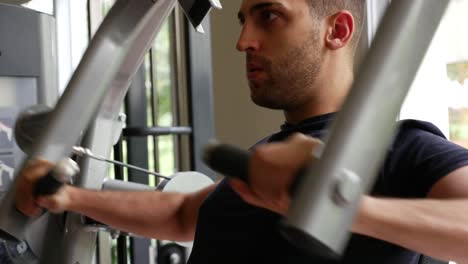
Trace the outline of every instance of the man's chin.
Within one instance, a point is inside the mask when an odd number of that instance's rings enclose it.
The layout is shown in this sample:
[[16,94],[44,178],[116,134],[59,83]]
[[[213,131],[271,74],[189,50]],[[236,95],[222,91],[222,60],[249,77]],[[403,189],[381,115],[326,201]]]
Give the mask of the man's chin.
[[251,94],[251,98],[252,102],[258,106],[274,110],[283,110],[283,107],[279,104],[268,99],[260,96],[256,96],[253,94]]

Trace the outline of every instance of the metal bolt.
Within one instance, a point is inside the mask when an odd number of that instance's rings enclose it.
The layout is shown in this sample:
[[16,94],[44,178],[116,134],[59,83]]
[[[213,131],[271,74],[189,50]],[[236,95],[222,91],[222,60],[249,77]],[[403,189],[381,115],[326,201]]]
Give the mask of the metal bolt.
[[120,232],[119,230],[111,229],[110,228],[109,232],[112,239],[116,239],[120,236]]
[[357,199],[362,192],[361,180],[360,177],[351,171],[346,169],[342,169],[336,181],[334,190],[333,197],[336,203],[341,206],[346,206],[350,204]]
[[80,169],[76,162],[69,158],[66,158],[59,161],[54,168],[52,174],[53,172],[54,177],[61,182],[66,183],[73,183],[73,179],[76,174],[79,173]]
[[118,121],[121,122],[125,122],[126,121],[126,117],[125,113],[119,113],[118,117]]
[[18,244],[16,248],[17,248],[17,252],[20,254],[22,254],[26,252],[28,247],[26,246],[28,245],[24,242],[22,242]]
[[169,262],[172,264],[180,264],[182,259],[180,255],[176,253],[172,253],[169,257],[170,262],[169,260]]

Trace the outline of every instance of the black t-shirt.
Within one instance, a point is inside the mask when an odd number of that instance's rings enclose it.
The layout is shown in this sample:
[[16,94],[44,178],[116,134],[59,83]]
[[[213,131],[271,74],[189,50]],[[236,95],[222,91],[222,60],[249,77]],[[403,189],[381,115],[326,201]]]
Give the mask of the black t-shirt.
[[[342,259],[338,261],[325,260],[301,251],[290,244],[279,234],[277,226],[281,216],[266,209],[256,207],[246,203],[231,189],[227,181],[223,180],[204,202],[200,209],[194,245],[189,261],[190,264],[216,264],[220,263],[233,264],[252,263],[331,264],[344,263],[349,264],[364,263],[395,264],[417,264],[420,258],[419,254],[396,245],[365,236],[353,234]],[[410,198],[424,198],[433,184],[448,173],[468,164],[468,151],[461,147],[446,140],[438,129],[430,123],[412,120],[400,122],[400,125],[372,191],[372,195],[389,197]],[[259,142],[259,144],[284,140],[292,133],[298,132],[322,139],[327,134],[327,127],[335,114],[327,114],[314,117],[294,126],[286,124],[281,127],[281,131]]]

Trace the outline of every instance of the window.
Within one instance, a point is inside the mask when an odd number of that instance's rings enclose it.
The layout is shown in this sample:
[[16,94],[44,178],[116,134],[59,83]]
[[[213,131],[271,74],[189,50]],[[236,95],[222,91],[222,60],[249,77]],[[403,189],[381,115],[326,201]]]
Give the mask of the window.
[[[176,48],[183,46],[178,43],[181,30],[178,21],[180,17],[179,11],[175,11],[164,23],[153,43],[151,49],[146,56],[143,65],[135,76],[122,109],[127,114],[127,127],[132,129],[159,128],[171,128],[188,124],[188,120],[183,118],[188,114],[182,113],[187,109],[185,101],[180,99],[187,93],[179,80],[184,78],[178,78],[177,59],[181,56]],[[124,135],[118,148],[114,149],[114,158],[119,158],[125,162],[147,168],[152,171],[156,171],[163,175],[169,176],[178,171],[183,170],[181,165],[187,163],[181,160],[184,156],[182,148],[187,139],[187,135],[161,135],[157,134],[144,137],[133,135],[124,131]],[[112,263],[146,263],[148,256],[137,255],[137,252],[149,252],[148,247],[156,248],[158,243],[154,240],[150,241],[146,240],[121,237],[112,244]],[[93,36],[116,0],[100,0],[90,2],[89,10],[90,14],[90,28],[91,34]],[[119,176],[116,178],[157,186],[158,180],[154,176],[138,174],[132,175],[132,171],[124,169],[121,176],[113,173],[117,170],[110,170],[110,177]],[[184,110],[179,109],[182,105]]]
[[449,127],[449,138],[453,141],[466,148],[468,148],[468,60],[452,63],[447,64],[447,76],[449,80],[449,84],[447,88],[449,106],[448,104]]
[[468,0],[457,0],[452,1],[446,13],[434,38],[403,106],[400,117],[403,118],[412,118],[425,120],[436,124],[449,139],[465,147],[468,147],[468,53],[466,49],[468,45],[468,30],[464,25],[464,11],[468,9]]
[[22,5],[28,8],[30,8],[40,12],[46,13],[51,15],[54,14],[54,4],[53,0],[32,0],[27,3]]

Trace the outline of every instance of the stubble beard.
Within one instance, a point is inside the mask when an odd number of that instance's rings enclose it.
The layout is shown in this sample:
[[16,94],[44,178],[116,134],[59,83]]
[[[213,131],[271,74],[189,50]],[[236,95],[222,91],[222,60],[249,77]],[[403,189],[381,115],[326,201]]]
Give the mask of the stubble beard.
[[256,105],[267,108],[279,110],[290,111],[299,108],[310,100],[317,85],[317,81],[321,66],[322,60],[319,54],[317,34],[311,34],[302,44],[297,47],[292,47],[283,55],[272,60],[262,57],[255,59],[260,61],[264,67],[264,70],[267,76],[266,79],[260,82],[249,82],[249,86],[251,91],[251,99]]

